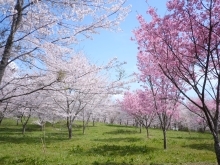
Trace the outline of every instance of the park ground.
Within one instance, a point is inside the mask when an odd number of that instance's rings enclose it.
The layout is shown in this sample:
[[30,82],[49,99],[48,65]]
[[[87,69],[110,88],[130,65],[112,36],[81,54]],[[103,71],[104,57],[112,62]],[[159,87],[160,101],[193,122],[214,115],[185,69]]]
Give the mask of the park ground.
[[163,150],[163,140],[162,131],[159,129],[150,129],[150,138],[146,138],[146,132],[144,128],[140,134],[139,128],[130,126],[114,125],[109,125],[101,123],[95,123],[94,127],[91,122],[86,129],[85,134],[82,133],[82,126],[80,122],[74,125],[73,132],[73,138],[69,140],[65,122],[61,122],[54,125],[46,124],[45,128],[42,132],[41,127],[30,122],[27,127],[25,135],[21,134],[21,125],[16,126],[16,121],[8,119],[4,119],[0,127],[0,164],[3,165],[82,165],[173,165],[177,164],[184,165],[215,165],[216,163],[215,153],[214,153],[212,136],[208,132],[204,133],[192,132],[173,131],[171,130],[167,132],[168,146],[167,150]]

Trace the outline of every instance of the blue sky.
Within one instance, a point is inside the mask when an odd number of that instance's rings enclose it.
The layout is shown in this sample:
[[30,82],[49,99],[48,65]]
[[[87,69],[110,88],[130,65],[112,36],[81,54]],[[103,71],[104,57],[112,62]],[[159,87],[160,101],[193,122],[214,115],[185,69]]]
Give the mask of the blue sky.
[[[124,67],[126,74],[128,75],[134,72],[137,72],[136,62],[137,62],[136,56],[137,54],[137,46],[134,41],[130,40],[133,35],[132,31],[139,26],[138,22],[136,18],[137,14],[142,14],[146,19],[146,20],[150,21],[150,17],[146,13],[148,6],[145,0],[128,0],[127,4],[131,4],[132,6],[131,11],[125,20],[121,23],[120,28],[123,30],[120,32],[112,32],[104,30],[100,31],[100,35],[94,35],[92,40],[87,40],[81,43],[80,46],[83,50],[88,58],[93,62],[98,64],[107,63],[111,58],[117,57],[119,61],[125,61],[128,63]],[[151,6],[156,7],[161,15],[165,14],[166,10],[165,4],[168,1],[164,0],[148,0],[148,4]],[[133,85],[133,88],[137,88],[137,85]]]

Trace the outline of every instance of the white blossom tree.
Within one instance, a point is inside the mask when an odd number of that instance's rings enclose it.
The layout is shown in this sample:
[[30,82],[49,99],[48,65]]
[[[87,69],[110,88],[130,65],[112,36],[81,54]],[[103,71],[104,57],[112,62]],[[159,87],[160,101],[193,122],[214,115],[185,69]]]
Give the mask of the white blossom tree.
[[124,7],[126,0],[115,0],[113,1],[97,0],[92,1],[88,0],[42,0],[0,0],[0,36],[1,34],[0,43],[0,83],[1,85],[3,76],[8,65],[13,61],[20,65],[19,67],[22,68],[24,73],[28,68],[37,70],[44,69],[44,62],[41,57],[46,57],[48,52],[52,52],[54,56],[58,55],[58,56],[66,54],[71,55],[71,51],[66,51],[67,47],[72,48],[73,45],[86,38],[91,38],[91,34],[98,33],[100,29],[106,29],[117,30],[119,24],[125,17],[128,13],[130,7]]
[[123,86],[124,82],[121,80],[110,80],[108,70],[117,66],[121,64],[115,63],[115,59],[110,61],[108,64],[102,66],[98,66],[91,64],[85,56],[81,52],[72,57],[63,59],[55,58],[52,56],[46,60],[47,62],[47,68],[50,72],[51,76],[50,77],[54,76],[58,82],[51,86],[50,92],[55,106],[56,106],[55,110],[57,115],[67,119],[67,126],[69,134],[69,138],[72,138],[72,126],[77,116],[82,115],[83,112],[92,113],[99,105],[104,103],[107,98],[112,94],[120,92],[118,89]]

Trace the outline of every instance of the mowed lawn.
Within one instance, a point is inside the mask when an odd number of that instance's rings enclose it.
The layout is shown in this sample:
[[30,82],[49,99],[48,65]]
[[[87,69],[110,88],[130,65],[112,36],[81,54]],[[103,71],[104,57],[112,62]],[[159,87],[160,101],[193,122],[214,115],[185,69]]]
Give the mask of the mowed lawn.
[[73,138],[69,141],[65,122],[59,123],[53,126],[49,124],[46,125],[45,131],[41,131],[41,127],[30,123],[27,127],[25,135],[21,135],[21,125],[16,126],[16,121],[5,119],[0,127],[0,165],[51,165],[166,165],[174,164],[193,165],[204,165],[208,164],[212,165],[216,163],[215,153],[214,153],[212,136],[207,133],[183,132],[179,131],[167,131],[168,150],[163,150],[163,142],[162,131],[158,129],[150,129],[150,138],[146,139],[146,132],[143,128],[142,133],[139,133],[139,129],[134,127],[129,127],[117,125],[106,125],[102,123],[96,123],[94,127],[90,123],[86,130],[85,134],[83,136],[81,123],[77,123],[73,129]]

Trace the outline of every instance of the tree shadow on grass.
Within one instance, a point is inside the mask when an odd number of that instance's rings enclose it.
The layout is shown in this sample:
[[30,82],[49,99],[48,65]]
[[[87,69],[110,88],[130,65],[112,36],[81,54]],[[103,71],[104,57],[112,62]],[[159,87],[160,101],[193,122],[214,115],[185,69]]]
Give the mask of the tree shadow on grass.
[[129,124],[129,126],[123,125],[118,125],[110,124],[105,125],[109,127],[113,127],[126,128],[134,128],[134,126],[130,126]]
[[[0,128],[0,135],[3,134],[3,135],[6,134],[18,134],[22,133],[22,125],[20,125],[18,126],[11,127],[7,128],[9,127],[4,127]],[[26,132],[30,132],[41,131],[41,126],[37,125],[27,125],[25,130]]]
[[94,141],[103,142],[118,142],[122,141],[127,142],[136,142],[141,140],[141,138],[131,138],[125,137],[127,138],[112,138],[98,139],[94,139]]
[[22,128],[11,128],[3,127],[5,128],[0,128],[0,135],[11,134],[21,134],[21,132]]
[[95,161],[91,164],[94,165],[133,165],[133,163],[129,163],[121,162],[122,163],[116,162],[110,162],[112,161],[102,162],[101,163],[96,161]]
[[202,144],[191,144],[182,146],[182,147],[194,149],[199,150],[206,150],[214,152],[214,145],[212,144],[208,144],[204,143]]
[[2,165],[6,164],[6,162],[12,157],[8,156],[2,156],[4,157],[0,157],[0,161]]
[[122,129],[118,129],[113,131],[102,133],[105,134],[112,134],[116,135],[117,134],[132,134],[139,133],[135,130]]
[[[95,161],[91,164],[94,165],[134,165],[135,163],[130,162],[128,163],[124,162],[118,163],[120,162],[113,162],[109,161],[100,163],[100,162]],[[163,164],[151,163],[150,165],[165,165]],[[146,164],[142,164],[140,165],[144,165]]]
[[60,141],[68,140],[68,136],[50,136],[46,135],[45,138],[42,133],[42,136],[34,136],[28,135],[24,134],[26,135],[19,134],[21,135],[16,134],[18,135],[13,136],[15,135],[0,135],[0,143],[6,143],[23,144],[37,144],[42,142],[42,139],[44,139],[48,144],[51,143],[55,142]]
[[178,137],[168,137],[174,139],[179,139],[192,140],[198,141],[199,140],[209,140],[212,138],[208,137],[190,137],[192,136],[188,137],[176,136]]
[[116,145],[105,144],[103,145],[97,146],[89,150],[88,153],[95,153],[104,156],[123,156],[128,155],[143,154],[147,154],[155,151],[158,148],[148,147],[145,145],[141,146],[133,145],[122,145],[124,146]]

